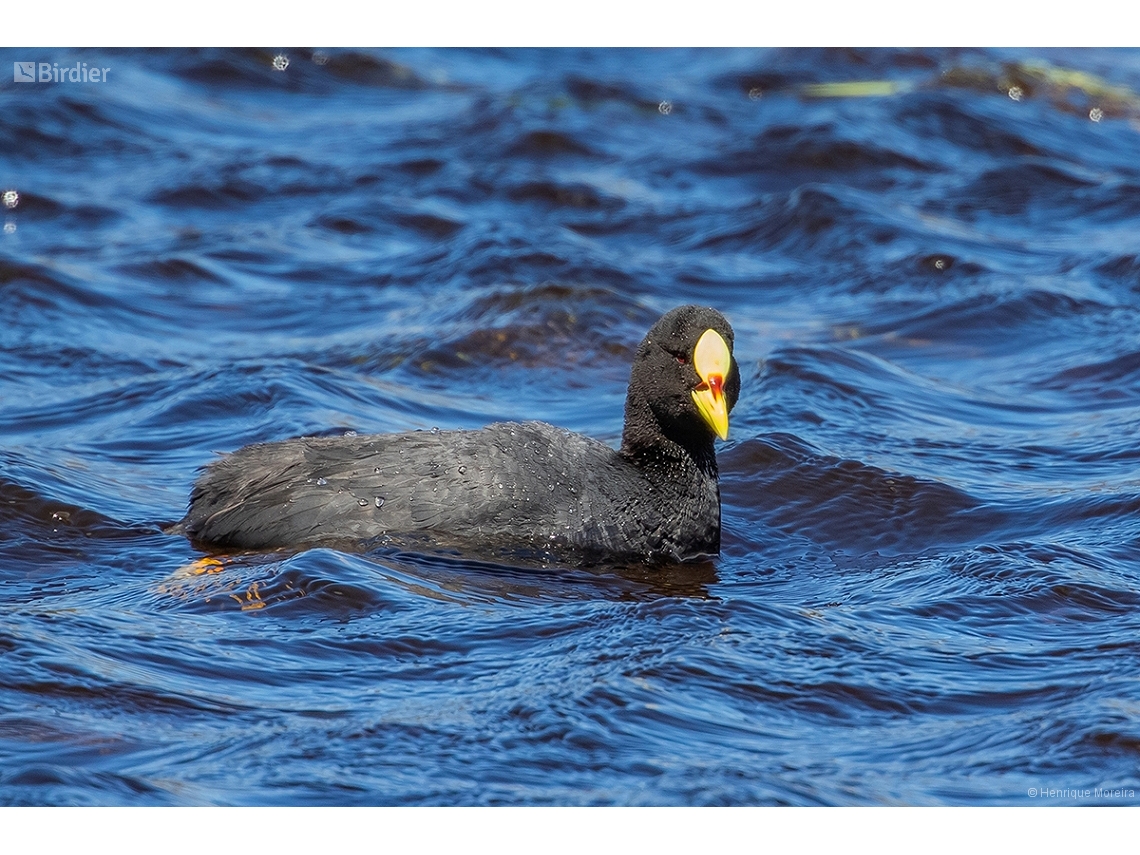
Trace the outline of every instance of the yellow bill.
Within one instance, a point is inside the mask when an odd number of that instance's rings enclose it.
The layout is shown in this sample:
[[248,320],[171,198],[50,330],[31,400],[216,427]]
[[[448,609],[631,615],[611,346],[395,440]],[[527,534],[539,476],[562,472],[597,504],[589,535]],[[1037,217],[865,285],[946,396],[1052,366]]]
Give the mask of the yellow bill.
[[693,354],[693,365],[702,382],[691,394],[699,412],[720,439],[727,439],[729,425],[727,403],[722,389],[731,367],[731,354],[723,338],[712,329],[707,329],[698,341]]

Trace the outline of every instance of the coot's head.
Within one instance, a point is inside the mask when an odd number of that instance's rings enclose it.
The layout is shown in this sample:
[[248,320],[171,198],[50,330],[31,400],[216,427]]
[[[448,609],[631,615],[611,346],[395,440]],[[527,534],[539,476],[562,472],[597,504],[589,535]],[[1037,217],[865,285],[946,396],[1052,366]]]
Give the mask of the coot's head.
[[739,396],[740,376],[732,351],[734,338],[732,328],[724,317],[714,309],[689,305],[670,310],[652,327],[639,347],[633,365],[626,407],[626,421],[623,446],[632,448],[653,444],[661,435],[692,450],[711,448],[713,437],[728,438],[729,416]]

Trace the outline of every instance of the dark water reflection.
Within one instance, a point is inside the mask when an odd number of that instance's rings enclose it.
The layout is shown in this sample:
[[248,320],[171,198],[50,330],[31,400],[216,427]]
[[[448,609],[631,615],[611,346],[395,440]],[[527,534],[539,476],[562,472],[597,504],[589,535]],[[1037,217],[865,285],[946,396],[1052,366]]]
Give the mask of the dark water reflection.
[[[1140,53],[1132,51],[290,51],[287,70],[273,70],[273,51],[43,52],[43,60],[111,66],[107,85],[0,84],[0,191],[13,190],[0,219],[0,802],[11,804],[1036,804],[1028,788],[1121,788],[1134,795],[1074,800],[1131,805],[1140,786],[1140,483],[1135,429],[1140,413]],[[221,450],[290,436],[480,426],[495,419],[544,419],[616,443],[632,351],[655,317],[684,301],[716,305],[734,324],[743,385],[730,440],[720,448],[724,554],[710,562],[674,567],[565,567],[542,556],[471,556],[438,543],[388,542],[355,549],[232,555],[215,564],[163,528],[182,514],[195,471]]]

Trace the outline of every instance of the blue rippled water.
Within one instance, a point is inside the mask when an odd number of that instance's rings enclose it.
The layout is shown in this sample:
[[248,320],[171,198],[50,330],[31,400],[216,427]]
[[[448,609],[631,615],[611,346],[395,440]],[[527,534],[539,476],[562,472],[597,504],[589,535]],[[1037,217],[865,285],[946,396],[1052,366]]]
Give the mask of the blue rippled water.
[[[1137,804],[1140,774],[1140,51],[947,50],[43,51],[0,52],[0,507],[0,802],[7,804]],[[724,553],[712,563],[653,569],[514,568],[432,549],[240,555],[212,573],[187,570],[201,553],[162,527],[181,516],[198,467],[246,443],[310,434],[477,427],[497,419],[542,419],[616,443],[633,348],[661,312],[688,301],[717,306],[734,324],[743,386],[729,441],[720,446]],[[28,61],[110,68],[105,83],[15,83],[7,69]]]

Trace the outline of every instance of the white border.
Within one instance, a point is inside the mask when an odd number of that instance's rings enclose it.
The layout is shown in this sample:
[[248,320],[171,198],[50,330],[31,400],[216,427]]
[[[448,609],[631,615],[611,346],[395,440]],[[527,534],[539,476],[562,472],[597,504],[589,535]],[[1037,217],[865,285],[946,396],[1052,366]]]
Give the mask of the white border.
[[121,0],[12,0],[5,4],[1,37],[6,46],[39,47],[219,46],[312,47],[363,46],[867,46],[1120,46],[1120,39],[1137,39],[1140,28],[1140,5],[1092,0],[1059,14],[1038,3],[973,0],[936,4],[899,0],[821,0],[797,4],[764,0],[701,0],[697,2],[632,2],[628,0],[572,0],[562,3],[539,3],[532,0],[426,0],[422,3],[366,2],[359,0],[280,1],[206,0],[187,3],[160,4]]

